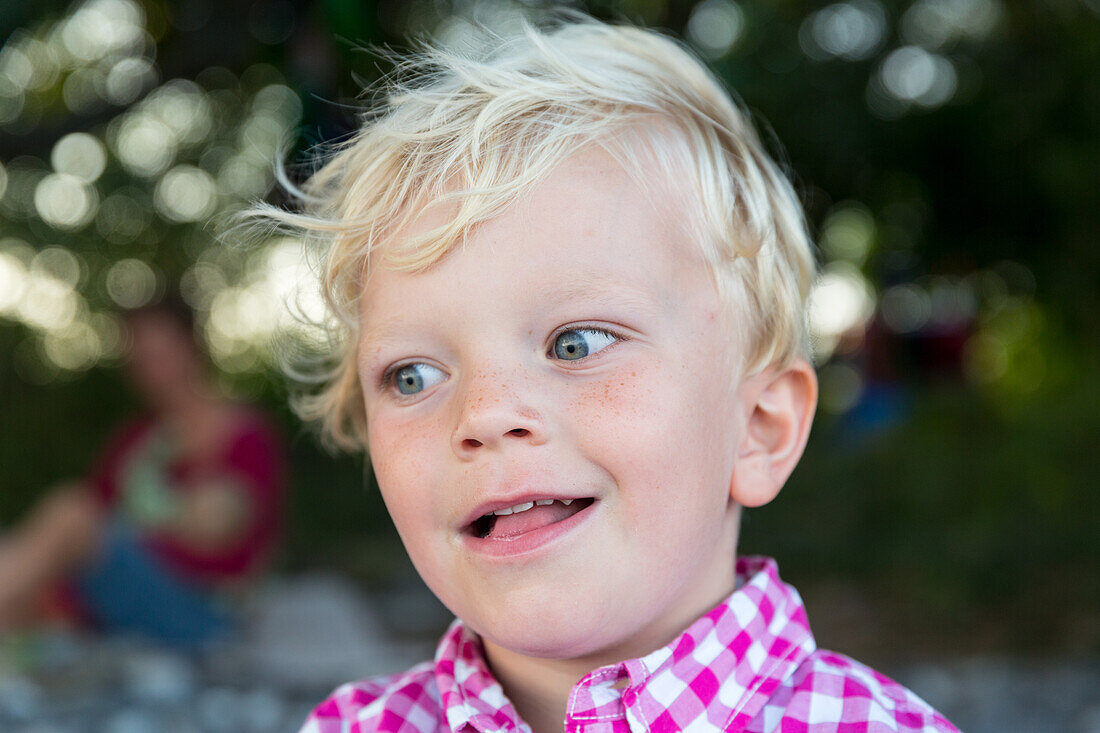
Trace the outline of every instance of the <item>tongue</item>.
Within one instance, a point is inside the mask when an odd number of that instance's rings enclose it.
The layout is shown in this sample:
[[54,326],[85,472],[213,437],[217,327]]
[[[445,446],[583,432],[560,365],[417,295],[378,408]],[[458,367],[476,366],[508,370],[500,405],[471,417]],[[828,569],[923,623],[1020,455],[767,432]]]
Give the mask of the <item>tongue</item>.
[[523,512],[509,515],[497,516],[487,537],[493,539],[505,539],[523,534],[563,520],[580,511],[583,507],[577,502],[567,506],[556,500],[553,504],[545,505],[537,505]]

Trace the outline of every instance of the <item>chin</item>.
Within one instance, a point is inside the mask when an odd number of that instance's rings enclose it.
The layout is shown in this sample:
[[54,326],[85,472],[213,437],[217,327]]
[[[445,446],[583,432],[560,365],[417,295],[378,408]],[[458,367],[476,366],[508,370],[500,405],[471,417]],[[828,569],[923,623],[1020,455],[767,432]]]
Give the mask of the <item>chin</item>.
[[526,656],[549,659],[573,659],[598,655],[610,646],[618,646],[621,638],[629,635],[623,631],[624,620],[619,612],[579,602],[569,602],[560,597],[557,603],[525,604],[517,608],[506,604],[478,617],[462,617],[474,630],[497,645]]
[[484,636],[499,646],[506,648],[515,653],[529,657],[545,659],[574,659],[591,656],[599,653],[606,644],[606,639],[598,630],[569,628],[545,628],[533,633],[528,629],[510,629],[494,629]]

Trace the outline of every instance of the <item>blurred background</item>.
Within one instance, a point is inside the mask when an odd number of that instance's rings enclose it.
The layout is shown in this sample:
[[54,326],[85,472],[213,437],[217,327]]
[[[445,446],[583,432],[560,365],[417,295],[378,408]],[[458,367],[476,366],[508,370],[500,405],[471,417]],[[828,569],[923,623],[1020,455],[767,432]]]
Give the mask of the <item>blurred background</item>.
[[[741,551],[776,556],[785,577],[805,596],[820,645],[848,653],[897,677],[969,730],[1100,730],[1100,517],[1096,453],[1100,436],[1100,3],[1097,0],[593,0],[569,5],[601,17],[665,29],[688,42],[751,110],[800,192],[819,247],[822,277],[811,298],[822,404],[805,458],[777,502],[746,514]],[[348,668],[383,672],[429,648],[447,618],[414,577],[362,458],[327,455],[287,411],[282,356],[318,348],[318,335],[294,317],[319,313],[300,243],[283,237],[246,245],[221,234],[226,216],[259,198],[285,204],[272,179],[276,160],[294,180],[308,172],[313,147],[348,134],[356,125],[363,86],[389,66],[370,47],[408,48],[410,38],[432,36],[455,48],[481,43],[479,26],[507,31],[554,8],[549,3],[504,0],[53,0],[0,1],[0,529],[12,525],[47,486],[85,473],[114,424],[138,408],[117,369],[126,346],[118,309],[158,299],[173,282],[197,315],[225,393],[264,405],[279,418],[291,450],[287,533],[270,591],[286,601],[294,582],[370,619],[375,659]],[[121,691],[90,730],[291,730],[313,695],[329,683],[321,671],[254,683],[240,668],[218,670],[124,644],[100,659],[100,682]],[[75,692],[95,688],[87,674],[43,687],[43,668],[55,673],[89,658],[87,642],[59,636],[11,643],[0,653],[0,722],[35,730],[85,730],[65,717]],[[198,695],[201,716],[175,714],[171,729],[153,711],[172,711]],[[114,677],[102,677],[106,658],[120,660]],[[161,679],[151,694],[139,680]]]

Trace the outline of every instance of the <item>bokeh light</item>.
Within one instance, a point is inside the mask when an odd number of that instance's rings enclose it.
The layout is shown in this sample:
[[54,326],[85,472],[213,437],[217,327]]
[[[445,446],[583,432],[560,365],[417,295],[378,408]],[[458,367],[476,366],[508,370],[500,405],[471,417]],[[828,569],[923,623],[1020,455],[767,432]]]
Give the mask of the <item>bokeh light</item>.
[[156,69],[150,60],[143,58],[128,57],[119,60],[111,68],[107,75],[105,82],[105,88],[106,98],[112,103],[120,106],[128,104],[135,100],[147,89],[154,85],[157,79]]
[[243,199],[249,199],[264,193],[271,181],[270,168],[252,160],[249,156],[241,155],[233,155],[222,164],[217,175],[217,187],[222,194]]
[[0,314],[7,315],[12,314],[23,297],[27,283],[27,272],[21,260],[12,253],[0,249]]
[[895,50],[886,56],[879,70],[879,76],[883,88],[891,95],[903,102],[910,102],[925,107],[935,107],[943,104],[951,99],[957,89],[957,77],[954,67],[948,59],[915,46],[906,46]]
[[85,184],[80,178],[64,173],[55,173],[44,176],[34,190],[34,206],[42,220],[56,229],[67,230],[79,229],[91,221],[95,214],[98,206],[98,197],[94,189]]
[[869,58],[882,46],[887,30],[886,14],[880,3],[875,0],[850,0],[846,2],[832,4],[808,16],[801,26],[799,37],[804,53],[815,59],[839,58],[852,61]]
[[154,194],[154,203],[159,213],[169,220],[181,223],[202,221],[208,218],[215,210],[217,188],[211,176],[200,168],[188,165],[179,165],[166,173],[156,186]]
[[100,177],[106,168],[107,160],[106,148],[100,140],[89,133],[76,132],[63,136],[54,146],[51,153],[51,163],[55,171],[73,176],[86,183],[93,183]]
[[99,344],[101,361],[105,359],[118,359],[123,355],[126,345],[125,330],[119,317],[109,313],[97,313],[89,316],[88,323],[95,331]]
[[830,260],[844,260],[860,266],[865,262],[874,245],[876,233],[876,224],[873,216],[868,208],[859,202],[845,201],[833,207],[823,222],[820,238],[820,245]]
[[75,59],[86,62],[95,61],[115,52],[132,55],[141,51],[145,43],[144,12],[139,4],[130,0],[92,0],[85,3],[65,21],[60,30],[60,37],[64,47]]
[[83,301],[70,284],[45,273],[29,271],[23,295],[17,306],[17,317],[30,327],[40,330],[51,331],[62,330],[73,322]]
[[291,351],[317,351],[327,344],[327,331],[320,326],[328,316],[302,242],[293,238],[276,238],[250,256],[244,270],[235,282],[229,284],[224,270],[211,258],[205,258],[188,270],[181,282],[181,291],[192,306],[209,312],[204,332],[213,358],[222,368],[232,372],[255,368],[259,364],[280,365]]
[[895,333],[906,334],[918,331],[927,323],[931,315],[931,298],[924,289],[912,283],[905,283],[890,287],[882,293],[880,304],[880,311],[884,324]]
[[59,246],[48,246],[36,253],[31,261],[31,271],[46,274],[65,283],[70,287],[75,289],[79,287],[83,280],[86,267],[78,256],[66,248]]
[[210,309],[213,297],[219,292],[227,287],[228,283],[224,272],[214,263],[205,260],[201,260],[184,271],[180,281],[180,287],[181,295],[192,308],[205,311]]
[[62,97],[67,108],[76,114],[85,115],[90,115],[95,113],[105,106],[106,96],[106,76],[99,68],[77,68],[66,79],[62,87]]
[[727,55],[739,41],[745,28],[744,12],[733,0],[703,0],[694,7],[687,23],[686,30],[689,39],[704,57],[713,60]]
[[863,327],[873,314],[875,303],[873,288],[860,271],[849,263],[837,262],[826,266],[810,294],[808,307],[811,332],[814,342],[816,359],[824,361],[832,354],[842,336],[849,332]]
[[269,293],[272,301],[278,304],[279,319],[277,324],[280,328],[292,330],[299,335],[311,338],[322,338],[318,326],[328,317],[327,308],[321,296],[316,272],[309,262],[306,249],[301,241],[291,238],[282,238],[271,243],[264,251],[257,268],[261,274],[258,278]]
[[228,287],[216,294],[211,303],[205,333],[213,359],[222,368],[229,372],[240,372],[253,368],[260,361],[251,342],[261,330],[266,303],[255,293],[240,287]]
[[981,42],[994,31],[1001,22],[1004,10],[999,0],[917,0],[901,16],[899,29],[902,40],[933,50],[957,40],[964,39]]
[[411,24],[421,25],[421,30],[429,30],[442,47],[461,53],[485,51],[493,47],[499,38],[513,35],[521,30],[523,23],[528,22],[532,13],[532,8],[505,0],[471,0],[453,5],[454,11],[440,13],[433,23],[428,13],[413,11],[410,15]]
[[0,74],[0,125],[5,125],[17,119],[23,111],[25,99],[24,91],[6,75]]
[[10,85],[9,92],[39,91],[49,87],[56,82],[60,71],[58,60],[52,49],[40,40],[21,31],[16,31],[0,51],[0,80],[5,81]]
[[13,257],[22,264],[24,268],[29,267],[35,255],[35,250],[26,242],[18,238],[11,237],[0,239],[0,253],[4,253]]
[[18,31],[8,41],[0,51],[0,79],[4,79],[10,84],[13,91],[32,91],[41,90],[54,84],[59,74],[59,65],[56,56],[48,45],[37,39]]
[[66,328],[46,334],[43,339],[43,349],[46,356],[61,369],[72,371],[86,370],[95,364],[102,355],[102,346],[97,332],[87,322],[75,321]]
[[158,286],[158,277],[149,265],[139,259],[129,258],[114,263],[107,271],[105,279],[105,286],[108,295],[115,304],[124,309],[138,308],[150,302],[156,294]]
[[211,131],[213,123],[212,111],[204,90],[191,80],[173,79],[155,90],[141,104],[146,113],[156,118],[170,129],[175,140],[183,144],[193,144],[202,142]]
[[19,43],[19,39],[11,39],[0,51],[0,76],[4,77],[17,87],[24,90],[30,87],[34,76],[34,68],[30,60]]
[[124,167],[135,176],[150,178],[158,175],[168,168],[176,154],[176,141],[170,129],[161,121],[139,112],[135,112],[126,115],[119,125],[114,146],[116,154]]
[[289,140],[287,125],[277,117],[269,114],[260,113],[254,115],[243,124],[240,133],[241,151],[250,158],[253,162],[271,166],[277,156],[282,154]]
[[292,125],[298,121],[302,112],[301,100],[295,92],[284,84],[269,84],[260,89],[254,96],[252,102],[252,108],[255,112],[271,114]]

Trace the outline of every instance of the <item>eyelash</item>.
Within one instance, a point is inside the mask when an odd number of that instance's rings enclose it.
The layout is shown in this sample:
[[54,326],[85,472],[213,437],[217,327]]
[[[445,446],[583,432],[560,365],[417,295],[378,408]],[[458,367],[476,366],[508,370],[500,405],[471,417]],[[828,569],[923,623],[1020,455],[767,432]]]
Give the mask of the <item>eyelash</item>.
[[[629,340],[626,337],[617,332],[602,326],[590,324],[574,324],[561,328],[553,333],[550,339],[550,345],[545,354],[552,359],[554,350],[553,345],[562,334],[574,331],[592,331],[602,333],[612,337],[614,341],[598,353],[602,352],[618,343]],[[382,391],[388,390],[396,394],[395,377],[400,370],[412,364],[420,363],[416,361],[401,361],[387,368],[383,373],[378,381],[378,389]],[[416,396],[412,395],[407,396],[397,394],[400,398]],[[555,359],[557,361],[567,361]]]
[[[559,337],[565,333],[589,331],[601,333],[612,337],[613,341],[597,353],[601,353],[607,349],[612,347],[616,344],[628,340],[624,336],[617,332],[600,325],[582,324],[575,324],[563,327],[553,333],[549,341],[550,345],[546,352],[547,356],[553,357],[554,351],[554,345]],[[583,358],[586,359],[591,358],[589,355]]]

